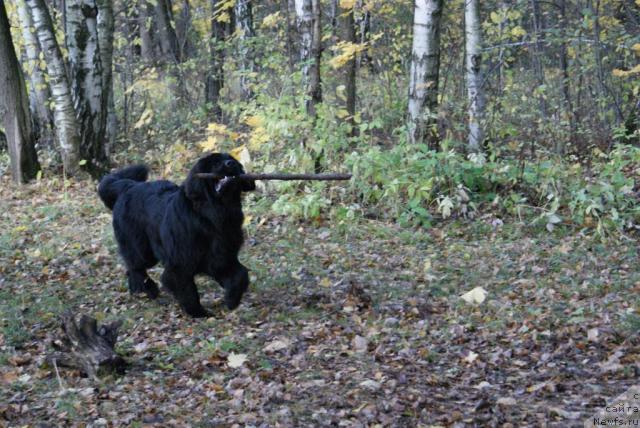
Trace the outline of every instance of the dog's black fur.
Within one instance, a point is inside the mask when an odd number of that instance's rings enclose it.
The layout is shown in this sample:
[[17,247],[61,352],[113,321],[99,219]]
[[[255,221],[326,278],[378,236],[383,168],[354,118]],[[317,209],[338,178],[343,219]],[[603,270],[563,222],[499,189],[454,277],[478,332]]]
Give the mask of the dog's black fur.
[[161,262],[165,268],[161,278],[163,286],[173,294],[183,309],[192,317],[202,317],[210,315],[201,305],[194,279],[195,274],[205,274],[214,278],[225,290],[224,302],[229,309],[236,309],[249,284],[248,271],[238,260],[238,254],[243,242],[242,226],[244,218],[241,205],[241,192],[255,190],[255,182],[251,181],[228,179],[217,180],[197,178],[196,173],[214,173],[221,176],[232,177],[244,173],[243,166],[228,154],[214,153],[198,160],[181,186],[165,180],[147,182],[148,168],[143,165],[131,166],[105,176],[98,186],[99,196],[108,208],[113,209],[113,225],[116,239],[127,269],[129,288],[131,293],[145,292],[151,299],[159,295],[158,285],[147,275],[146,270]]

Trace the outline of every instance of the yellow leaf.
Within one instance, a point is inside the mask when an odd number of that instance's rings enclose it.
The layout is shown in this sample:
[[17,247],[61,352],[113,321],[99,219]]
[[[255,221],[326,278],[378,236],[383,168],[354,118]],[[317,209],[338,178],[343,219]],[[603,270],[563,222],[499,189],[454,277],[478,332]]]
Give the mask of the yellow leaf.
[[324,277],[326,278],[321,279],[319,285],[323,287],[328,288],[332,286],[331,282],[328,278]]
[[263,121],[262,117],[258,115],[253,115],[255,116],[250,116],[245,119],[245,123],[250,126],[254,128],[256,128],[262,125]]
[[640,43],[638,43],[634,44],[631,48],[633,50],[637,52],[638,53],[640,53]]
[[251,161],[251,159],[249,151],[245,145],[236,148],[230,151],[230,155],[240,162],[244,166],[246,170]]
[[493,23],[498,24],[502,22],[502,20],[498,14],[494,11],[493,10],[490,14],[490,18]]
[[340,8],[343,9],[352,9],[355,5],[355,0],[340,0]]
[[230,353],[228,356],[228,361],[227,363],[229,367],[234,368],[238,368],[242,366],[247,360],[247,355],[245,354],[240,354]]
[[218,144],[218,137],[214,136],[209,136],[206,140],[199,142],[198,145],[205,151],[209,152],[213,152],[217,150]]
[[484,302],[488,293],[481,287],[475,287],[475,288],[464,294],[460,297],[466,302],[472,304],[480,304]]
[[336,113],[336,116],[341,119],[344,119],[345,117],[349,116],[349,112],[347,110],[343,109],[339,109]]
[[253,217],[249,215],[245,216],[243,223],[243,226],[247,226],[251,221]]
[[279,24],[280,18],[280,12],[275,12],[265,17],[262,22],[262,26],[265,28],[274,28]]

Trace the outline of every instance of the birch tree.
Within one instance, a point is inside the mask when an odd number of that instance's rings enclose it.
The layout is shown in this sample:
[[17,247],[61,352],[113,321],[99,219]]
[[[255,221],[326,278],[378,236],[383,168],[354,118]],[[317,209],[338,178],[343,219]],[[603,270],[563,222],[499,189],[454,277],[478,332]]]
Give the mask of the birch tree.
[[47,68],[54,107],[54,120],[56,137],[59,145],[64,168],[67,174],[73,175],[78,173],[80,157],[80,147],[79,128],[77,123],[63,58],[54,34],[52,20],[44,0],[25,0],[27,5],[31,9],[35,29],[47,64]]
[[11,165],[11,173],[14,181],[20,183],[35,177],[40,168],[37,158],[35,147],[35,137],[31,125],[31,118],[24,78],[14,49],[9,23],[4,4],[0,1],[0,94],[0,118],[5,129]]
[[23,1],[17,1],[17,9],[21,30],[28,72],[27,74],[30,82],[30,90],[29,94],[31,110],[35,115],[37,120],[33,121],[38,125],[40,137],[50,132],[53,125],[53,114],[49,106],[50,90],[43,71],[40,66],[41,63],[40,58],[41,50],[40,45],[34,32],[33,20],[29,9]]
[[438,86],[440,62],[440,27],[443,5],[443,0],[416,0],[414,11],[413,38],[412,47],[412,60],[410,74],[408,111],[409,115],[409,137],[412,142],[428,141],[433,148],[437,145],[437,132],[435,128],[438,103]]
[[482,43],[481,26],[479,11],[479,4],[478,0],[465,0],[465,51],[466,79],[468,99],[469,132],[468,137],[468,150],[471,152],[476,152],[480,150],[480,146],[484,138],[482,126],[483,113],[484,109],[484,97],[482,85],[481,64],[482,55],[481,50]]
[[235,6],[235,17],[236,29],[239,39],[240,77],[240,87],[243,98],[250,98],[252,95],[249,83],[249,74],[253,71],[254,67],[250,45],[250,39],[255,36],[253,18],[252,4],[251,0],[237,0]]
[[[345,108],[347,113],[346,120],[350,125],[350,130],[349,135],[354,136],[356,132],[355,123],[356,95],[356,58],[355,55],[343,65],[345,93]],[[353,4],[349,5],[347,3],[348,8],[342,8],[343,3],[340,3],[340,10],[339,23],[342,40],[346,43],[352,44],[356,43],[356,34]]]
[[296,16],[298,31],[301,40],[300,47],[300,59],[302,63],[302,83],[305,88],[306,98],[305,105],[307,113],[310,117],[316,118],[316,105],[322,101],[321,80],[320,75],[321,41],[320,0],[295,0]]
[[95,0],[66,0],[66,6],[67,26],[66,45],[69,55],[71,86],[76,115],[80,128],[80,150],[82,158],[87,161],[90,170],[99,170],[105,168],[107,159],[105,148],[106,123],[108,95],[104,90],[103,69],[98,38],[98,9]]

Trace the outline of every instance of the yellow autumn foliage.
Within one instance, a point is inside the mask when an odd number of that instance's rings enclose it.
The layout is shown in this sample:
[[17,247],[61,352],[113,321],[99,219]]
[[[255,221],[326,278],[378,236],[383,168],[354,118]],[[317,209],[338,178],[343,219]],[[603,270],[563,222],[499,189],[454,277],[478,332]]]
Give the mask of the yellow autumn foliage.
[[350,61],[354,59],[356,55],[360,54],[362,52],[367,48],[367,44],[360,44],[342,41],[337,44],[334,49],[335,51],[340,52],[335,56],[329,60],[329,64],[335,69],[338,69],[342,67]]

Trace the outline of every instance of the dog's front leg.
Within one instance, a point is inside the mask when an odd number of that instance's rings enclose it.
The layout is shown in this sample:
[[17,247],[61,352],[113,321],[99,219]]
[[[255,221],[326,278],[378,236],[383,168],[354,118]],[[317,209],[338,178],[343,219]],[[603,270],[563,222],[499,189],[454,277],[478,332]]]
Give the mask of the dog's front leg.
[[165,267],[162,277],[162,285],[166,288],[173,294],[184,311],[192,317],[198,318],[211,316],[211,314],[202,307],[196,285],[193,280],[193,276],[172,267]]
[[216,275],[215,278],[225,290],[224,302],[228,309],[232,310],[238,307],[242,297],[248,288],[249,282],[249,277],[247,268],[238,262],[233,268],[229,270],[223,275]]

